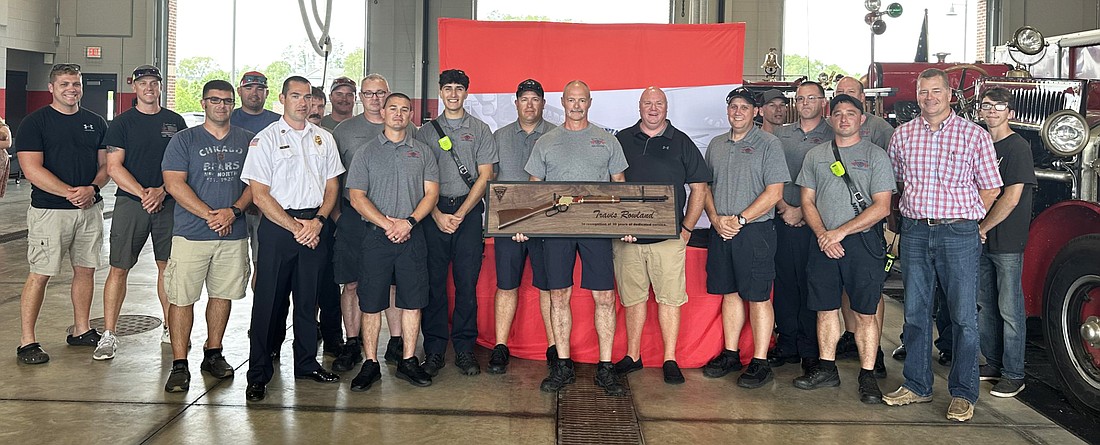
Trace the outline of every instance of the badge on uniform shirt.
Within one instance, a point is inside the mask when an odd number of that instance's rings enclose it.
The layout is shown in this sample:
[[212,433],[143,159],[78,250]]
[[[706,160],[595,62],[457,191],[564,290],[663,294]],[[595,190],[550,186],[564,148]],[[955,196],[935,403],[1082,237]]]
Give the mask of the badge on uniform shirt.
[[319,135],[315,135],[314,142],[315,140],[316,145],[321,146],[322,144],[322,139]]

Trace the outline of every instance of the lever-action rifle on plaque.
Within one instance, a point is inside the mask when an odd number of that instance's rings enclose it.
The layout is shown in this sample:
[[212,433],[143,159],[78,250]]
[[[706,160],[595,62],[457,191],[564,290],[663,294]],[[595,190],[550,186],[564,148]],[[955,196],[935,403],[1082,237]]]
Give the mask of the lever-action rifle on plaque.
[[668,195],[654,196],[630,196],[596,195],[566,196],[555,194],[550,203],[539,207],[522,209],[510,209],[498,211],[498,230],[541,214],[551,217],[559,213],[568,211],[569,207],[576,204],[611,204],[625,202],[663,202],[668,200]]

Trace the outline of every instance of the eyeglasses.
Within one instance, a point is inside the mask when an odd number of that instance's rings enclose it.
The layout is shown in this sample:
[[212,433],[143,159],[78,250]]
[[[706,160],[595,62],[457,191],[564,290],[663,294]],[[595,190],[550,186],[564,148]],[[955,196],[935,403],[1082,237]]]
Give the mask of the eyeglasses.
[[794,99],[796,103],[809,102],[814,102],[820,99],[822,99],[821,97],[810,95],[812,96],[798,96]]
[[80,72],[82,67],[78,64],[70,63],[60,63],[52,66],[51,72],[66,71],[71,71]]
[[978,104],[978,108],[981,110],[987,111],[991,109],[998,111],[1004,111],[1008,109],[1008,104],[1003,102],[997,103],[981,102],[983,103]]
[[360,91],[360,94],[364,97],[385,97],[390,92],[383,90],[377,90],[375,91]]
[[203,100],[207,101],[212,104],[216,105],[223,104],[223,103],[232,107],[235,103],[235,99],[231,98],[212,97],[214,96],[210,97],[203,98]]

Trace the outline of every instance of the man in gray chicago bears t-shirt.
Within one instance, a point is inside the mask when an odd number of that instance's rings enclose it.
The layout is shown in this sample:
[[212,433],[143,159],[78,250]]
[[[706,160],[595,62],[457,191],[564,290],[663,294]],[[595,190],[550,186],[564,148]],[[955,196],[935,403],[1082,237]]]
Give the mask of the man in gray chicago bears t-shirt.
[[179,132],[166,147],[162,165],[166,189],[176,200],[172,248],[165,274],[165,286],[169,304],[169,322],[174,362],[164,390],[171,392],[187,391],[190,380],[187,356],[194,315],[193,306],[198,300],[205,283],[209,298],[206,312],[208,332],[201,369],[218,378],[230,378],[235,371],[222,356],[222,341],[231,309],[231,301],[243,298],[249,274],[248,233],[242,210],[253,202],[249,188],[239,178],[253,133],[229,124],[233,101],[233,87],[227,82],[215,79],[204,86],[202,104],[206,117],[203,125]]
[[[551,316],[559,359],[555,363],[541,385],[542,391],[553,392],[575,381],[573,362],[570,358],[571,311],[569,302],[573,284],[573,273],[577,252],[582,257],[582,287],[592,291],[595,304],[595,322],[599,344],[599,360],[595,380],[596,384],[612,395],[624,394],[624,389],[614,372],[611,356],[615,325],[614,281],[611,240],[606,238],[553,238],[544,240],[543,251],[547,285],[551,293]],[[572,181],[624,182],[627,164],[621,145],[615,137],[589,122],[588,113],[592,100],[589,87],[583,81],[575,80],[566,85],[561,99],[566,118],[562,126],[550,131],[536,142],[525,169],[531,176],[531,180]]]

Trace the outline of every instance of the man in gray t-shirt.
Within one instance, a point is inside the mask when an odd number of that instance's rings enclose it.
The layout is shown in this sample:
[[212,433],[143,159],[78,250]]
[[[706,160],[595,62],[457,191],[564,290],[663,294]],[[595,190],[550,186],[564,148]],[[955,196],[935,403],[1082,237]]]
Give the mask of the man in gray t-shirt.
[[[547,357],[557,356],[557,348],[550,317],[550,294],[546,284],[545,270],[543,266],[543,239],[529,239],[522,234],[516,234],[511,237],[499,237],[494,240],[494,246],[497,286],[495,297],[494,323],[496,344],[490,356],[488,372],[495,374],[505,373],[509,358],[508,341],[518,302],[518,296],[525,263],[529,258],[532,264],[532,285],[539,289],[539,306],[548,340]],[[530,175],[524,169],[537,140],[556,126],[542,119],[545,103],[543,86],[535,79],[526,79],[518,85],[516,96],[517,121],[498,129],[494,134],[498,147],[499,161],[495,168],[497,181],[529,181]]]
[[815,248],[810,250],[807,268],[809,292],[807,303],[809,309],[817,312],[817,327],[820,359],[816,366],[794,380],[795,387],[806,389],[837,386],[841,382],[835,363],[837,342],[841,336],[838,315],[844,291],[849,296],[850,306],[856,312],[855,341],[858,347],[861,369],[858,378],[861,402],[872,404],[882,403],[882,395],[875,376],[876,357],[882,357],[879,342],[881,317],[875,315],[882,307],[881,289],[886,278],[884,240],[880,229],[882,221],[889,213],[890,198],[897,188],[890,160],[882,149],[860,138],[860,126],[864,121],[862,103],[849,95],[837,95],[830,103],[831,123],[835,130],[835,140],[815,147],[808,153],[797,181],[802,188],[802,203],[806,222],[816,237]]
[[429,386],[432,380],[414,355],[420,326],[421,311],[429,302],[429,288],[423,278],[427,273],[426,242],[423,228],[419,223],[427,219],[438,198],[438,166],[428,147],[411,136],[406,130],[411,114],[411,99],[401,93],[394,93],[385,99],[382,113],[385,123],[384,132],[368,142],[354,159],[347,177],[347,185],[356,214],[346,214],[343,218],[361,217],[367,223],[360,249],[369,253],[362,256],[357,291],[362,329],[362,343],[366,359],[351,385],[352,391],[365,391],[381,377],[377,353],[382,311],[390,307],[390,280],[396,281],[396,297],[393,305],[399,308],[402,320],[401,327],[402,353],[397,364],[396,376],[416,386]]
[[736,88],[727,95],[727,115],[731,128],[730,132],[717,136],[710,142],[704,157],[713,174],[711,192],[705,208],[712,225],[708,243],[707,272],[707,289],[709,293],[723,295],[723,323],[728,329],[724,330],[724,349],[704,366],[704,376],[718,378],[741,368],[740,354],[737,350],[745,318],[741,310],[734,311],[725,308],[741,308],[743,299],[749,301],[749,312],[755,343],[751,361],[746,371],[738,379],[738,386],[758,389],[774,377],[766,359],[773,328],[774,314],[770,299],[771,283],[775,276],[775,227],[768,221],[774,217],[774,207],[781,198],[784,184],[791,180],[780,140],[754,126],[752,120],[757,110],[756,100],[752,92],[744,88]]
[[165,189],[176,199],[172,249],[165,273],[165,287],[170,305],[168,325],[171,329],[173,367],[164,389],[169,392],[187,391],[190,380],[187,357],[194,314],[193,306],[198,300],[205,284],[209,298],[206,313],[208,332],[201,369],[218,378],[228,378],[234,374],[234,368],[227,363],[222,354],[222,340],[231,310],[231,301],[243,298],[248,277],[248,230],[241,211],[252,203],[250,187],[239,179],[253,133],[229,124],[234,95],[232,85],[222,80],[213,80],[204,85],[202,103],[206,119],[202,125],[178,132],[167,145],[162,162]]
[[[548,287],[551,293],[551,318],[556,339],[570,339],[571,317],[570,300],[576,256],[580,253],[582,264],[582,287],[592,291],[595,304],[595,322],[599,345],[599,361],[594,382],[612,396],[623,394],[624,390],[615,373],[611,361],[615,324],[614,272],[611,240],[606,238],[546,238],[542,247]],[[606,131],[591,124],[587,117],[592,101],[589,87],[582,81],[576,80],[566,84],[561,101],[566,115],[563,125],[550,131],[536,142],[525,169],[534,181],[605,181],[624,182],[627,164],[619,141]],[[543,391],[555,392],[576,379],[568,340],[557,343],[558,357],[540,387]]]
[[[488,126],[465,111],[463,107],[471,80],[462,70],[444,70],[439,77],[439,97],[444,109],[443,114],[417,131],[416,138],[429,147],[439,166],[440,198],[424,228],[428,251],[428,278],[430,289],[429,306],[425,309],[422,329],[424,334],[425,371],[434,376],[445,364],[443,358],[449,341],[453,344],[456,365],[465,376],[480,374],[480,366],[473,351],[478,336],[477,317],[477,283],[480,275],[484,245],[482,218],[484,211],[483,198],[498,158],[496,142]],[[454,288],[453,316],[447,290],[448,270],[453,278]]]

